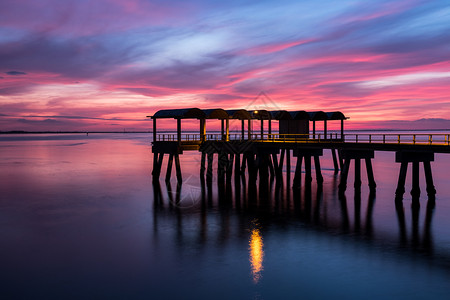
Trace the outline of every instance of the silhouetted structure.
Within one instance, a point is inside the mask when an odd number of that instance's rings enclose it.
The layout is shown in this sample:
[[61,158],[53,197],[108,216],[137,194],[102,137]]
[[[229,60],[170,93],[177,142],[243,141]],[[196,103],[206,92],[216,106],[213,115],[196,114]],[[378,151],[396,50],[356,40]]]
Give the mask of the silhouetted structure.
[[[294,180],[294,187],[300,187],[302,163],[304,161],[305,183],[311,182],[312,178],[311,160],[314,159],[316,174],[316,180],[319,184],[323,182],[320,166],[320,159],[324,149],[331,149],[335,172],[341,170],[339,190],[342,195],[347,188],[347,178],[352,160],[354,161],[355,175],[354,188],[361,189],[361,160],[365,161],[370,190],[375,191],[376,186],[372,166],[375,151],[396,151],[396,162],[401,163],[399,179],[395,199],[402,199],[406,177],[407,165],[410,161],[413,166],[412,195],[415,200],[420,194],[418,169],[419,161],[424,164],[428,196],[433,199],[436,192],[433,183],[430,163],[434,158],[434,153],[450,153],[450,135],[406,134],[402,135],[394,134],[344,134],[344,121],[348,118],[341,112],[272,111],[262,110],[249,111],[244,109],[233,110],[186,108],[187,109],[160,110],[151,117],[153,121],[153,137],[152,150],[154,154],[153,167],[153,177],[156,181],[160,177],[164,154],[169,155],[165,180],[169,182],[174,159],[178,182],[182,182],[181,169],[179,155],[188,150],[197,150],[201,152],[200,174],[202,178],[206,175],[206,180],[211,182],[214,156],[218,155],[217,172],[219,182],[226,178],[230,182],[234,168],[235,181],[239,181],[247,167],[249,179],[256,180],[259,172],[260,178],[274,177],[281,178],[284,160],[289,174],[291,152],[297,159]],[[177,126],[176,134],[170,133],[157,133],[157,119],[175,119]],[[184,119],[195,119],[199,121],[199,133],[182,133],[182,123]],[[220,120],[220,133],[207,133],[206,128],[207,120]],[[329,121],[340,121],[340,130],[329,133],[328,126]],[[230,120],[239,120],[241,125],[238,131],[230,132]],[[252,127],[252,120],[260,120],[260,131],[254,131]],[[323,122],[323,132],[316,132],[316,122]],[[278,131],[273,132],[273,122],[278,122]]]

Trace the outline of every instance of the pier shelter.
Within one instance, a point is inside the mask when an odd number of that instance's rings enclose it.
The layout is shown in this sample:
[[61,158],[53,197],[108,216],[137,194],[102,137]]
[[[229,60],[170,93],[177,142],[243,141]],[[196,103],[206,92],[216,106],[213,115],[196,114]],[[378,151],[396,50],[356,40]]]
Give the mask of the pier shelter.
[[[242,153],[242,169],[246,169],[244,163],[256,164],[256,154],[251,156],[249,152],[256,153],[265,152],[264,160],[273,174],[275,169],[280,174],[282,162],[277,162],[276,154],[282,152],[282,156],[289,160],[290,150],[296,148],[286,142],[294,142],[298,140],[330,140],[339,141],[343,136],[343,122],[346,118],[341,112],[329,112],[317,111],[313,112],[280,110],[276,111],[239,109],[225,110],[221,108],[208,109],[190,108],[179,109],[159,110],[151,117],[153,122],[153,135],[152,152],[154,153],[153,172],[154,179],[159,178],[164,155],[168,153],[169,157],[167,167],[166,180],[170,180],[171,171],[174,159],[178,181],[182,182],[181,169],[179,161],[179,155],[188,150],[198,150],[202,152],[202,164],[208,155],[208,167],[212,162],[214,153],[218,153],[221,158],[227,156],[226,160],[235,159],[235,164],[240,164],[240,156]],[[172,119],[176,121],[176,133],[158,132],[158,119]],[[327,122],[331,120],[341,120],[341,134],[327,135]],[[183,120],[198,120],[198,131],[191,128],[183,130]],[[208,120],[220,120],[220,131],[215,127],[215,131],[207,132]],[[240,120],[240,131],[233,127],[233,132],[230,131],[230,120]],[[316,133],[316,125],[317,121],[323,121],[323,133]],[[253,128],[254,121],[260,121],[259,131]],[[273,130],[273,121],[278,122],[277,130]],[[279,141],[284,141],[285,145],[275,144]],[[236,166],[235,170],[240,170],[241,166]],[[312,123],[312,134],[310,130],[310,123]],[[273,142],[272,146],[266,143]],[[203,164],[201,170],[205,169]]]
[[[423,163],[428,197],[433,199],[436,192],[434,187],[430,164],[434,159],[434,153],[450,153],[450,134],[442,133],[433,134],[423,133],[390,133],[386,134],[356,133],[344,134],[344,121],[349,118],[339,111],[330,112],[318,111],[311,112],[279,110],[275,111],[238,109],[226,110],[219,108],[210,109],[186,108],[185,109],[159,110],[151,117],[153,121],[153,179],[159,181],[164,155],[168,154],[166,181],[170,180],[174,160],[178,183],[182,182],[181,169],[179,155],[188,150],[201,151],[200,175],[202,179],[206,173],[207,180],[211,180],[214,156],[217,156],[218,181],[225,178],[229,181],[233,173],[237,184],[247,168],[249,180],[255,181],[258,173],[261,180],[267,180],[268,174],[282,180],[283,165],[285,160],[287,181],[289,182],[291,163],[290,156],[297,157],[294,180],[294,187],[299,187],[302,175],[302,164],[304,160],[305,185],[311,182],[311,163],[314,158],[317,184],[321,184],[323,180],[320,167],[320,159],[324,149],[330,149],[332,153],[335,173],[341,171],[339,187],[340,194],[345,192],[351,161],[354,161],[355,175],[355,190],[360,190],[361,182],[361,160],[365,161],[370,192],[375,191],[376,185],[372,168],[372,161],[375,151],[389,151],[396,152],[396,162],[401,163],[399,178],[396,191],[396,199],[401,200],[404,195],[407,167],[412,162],[412,187],[411,194],[416,201],[420,194],[419,181],[419,163]],[[158,119],[171,119],[176,121],[176,132],[158,131]],[[340,121],[340,130],[329,132],[328,123],[332,121]],[[213,130],[207,131],[208,121],[216,120]],[[182,120],[191,120],[191,125],[183,129]],[[316,122],[322,122],[323,130],[317,130]],[[254,130],[253,123],[260,121],[260,126]],[[241,125],[230,128],[230,121]],[[192,120],[198,120],[198,125],[192,126]],[[217,125],[220,121],[220,131]]]

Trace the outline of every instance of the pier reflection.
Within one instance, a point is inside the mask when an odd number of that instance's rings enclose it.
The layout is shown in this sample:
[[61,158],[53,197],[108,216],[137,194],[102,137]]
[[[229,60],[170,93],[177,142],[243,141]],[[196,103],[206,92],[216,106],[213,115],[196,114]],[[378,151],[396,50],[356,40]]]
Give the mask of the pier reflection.
[[[347,195],[338,192],[338,180],[336,175],[331,184],[324,185],[309,181],[299,187],[292,188],[287,175],[281,185],[269,180],[249,180],[243,177],[239,180],[201,181],[200,188],[201,193],[197,196],[178,184],[175,189],[169,182],[163,189],[158,183],[154,183],[154,223],[162,216],[176,220],[173,229],[178,230],[175,239],[196,238],[190,242],[200,249],[212,241],[218,246],[237,240],[248,244],[251,277],[254,283],[258,283],[262,277],[264,255],[263,242],[267,230],[286,230],[290,228],[305,228],[318,232],[351,237],[352,242],[361,243],[376,243],[377,247],[398,248],[400,253],[407,247],[411,250],[432,254],[433,242],[431,226],[434,209],[434,201],[429,200],[426,207],[423,234],[421,234],[420,207],[415,200],[411,206],[411,224],[407,221],[404,203],[398,200],[389,213],[390,221],[398,221],[398,231],[391,227],[387,230],[383,223],[386,216],[374,216],[377,207],[376,194],[368,189],[357,189]],[[166,214],[167,208],[176,213]],[[186,243],[178,240],[176,244]]]

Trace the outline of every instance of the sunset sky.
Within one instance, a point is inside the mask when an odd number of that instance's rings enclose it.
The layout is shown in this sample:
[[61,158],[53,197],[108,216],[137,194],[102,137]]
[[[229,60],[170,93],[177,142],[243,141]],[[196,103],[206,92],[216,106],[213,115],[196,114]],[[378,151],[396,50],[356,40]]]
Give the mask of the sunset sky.
[[145,117],[162,108],[192,107],[233,109],[240,108],[341,111],[351,118],[347,123],[349,128],[450,128],[450,2],[446,0],[364,1],[236,0],[225,1],[195,0],[1,0],[0,5],[0,131],[15,130],[150,130],[152,124]]

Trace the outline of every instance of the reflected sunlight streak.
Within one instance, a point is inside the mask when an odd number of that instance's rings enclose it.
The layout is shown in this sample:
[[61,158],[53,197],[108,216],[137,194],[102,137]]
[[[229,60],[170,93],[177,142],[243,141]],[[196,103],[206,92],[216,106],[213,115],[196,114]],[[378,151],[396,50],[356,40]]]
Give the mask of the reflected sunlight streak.
[[263,269],[263,259],[264,255],[263,244],[263,240],[259,229],[254,228],[251,233],[249,244],[250,256],[250,261],[254,283],[258,283],[258,282],[261,277],[261,273]]

